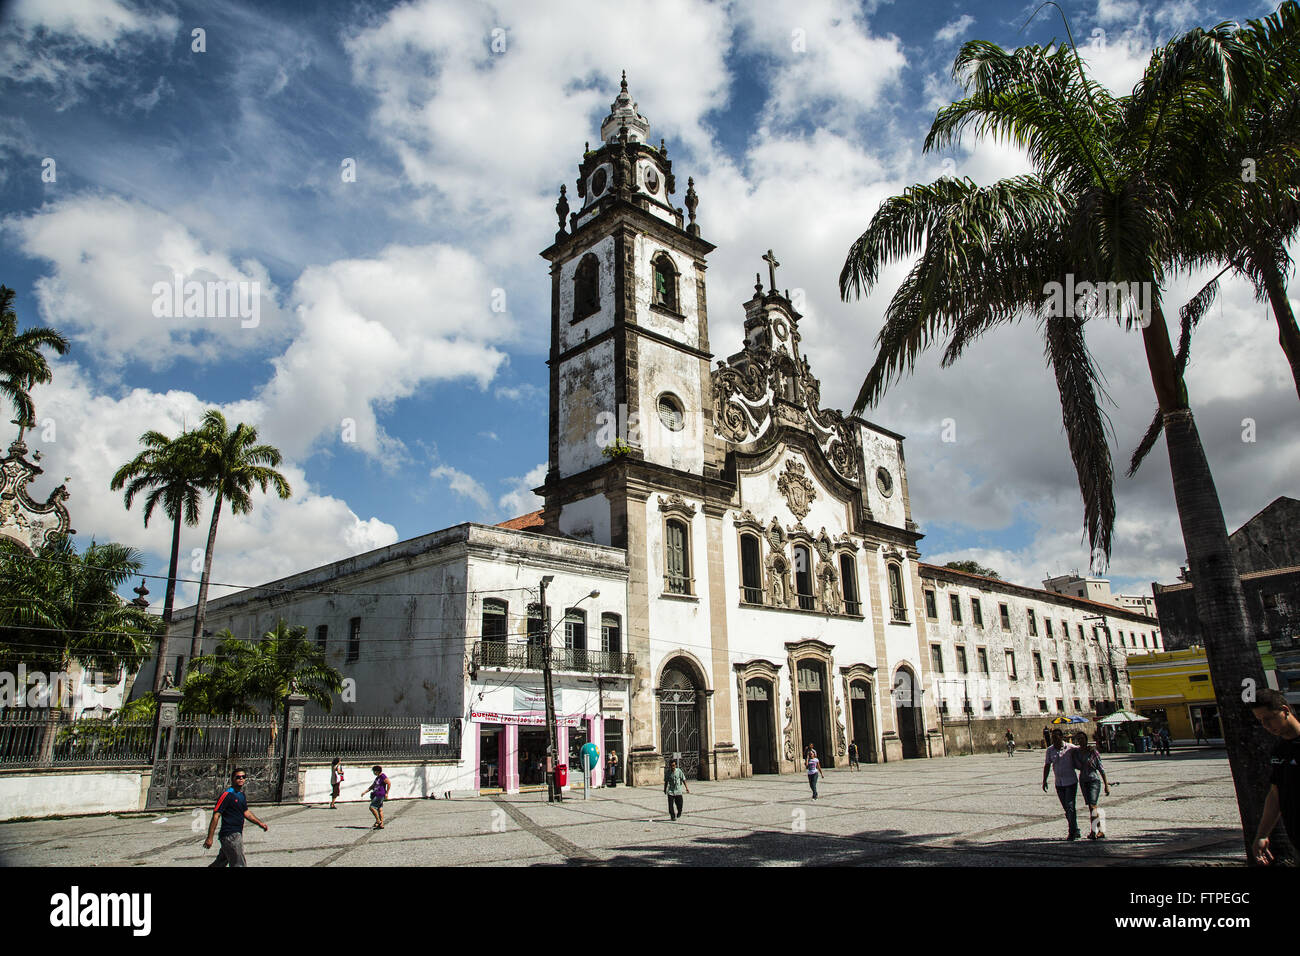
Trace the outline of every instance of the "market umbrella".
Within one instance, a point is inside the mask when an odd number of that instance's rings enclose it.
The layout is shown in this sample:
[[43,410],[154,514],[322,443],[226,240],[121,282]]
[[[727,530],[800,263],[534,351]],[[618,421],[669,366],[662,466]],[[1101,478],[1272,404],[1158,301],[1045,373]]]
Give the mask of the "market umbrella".
[[1130,711],[1124,710],[1119,710],[1105,717],[1098,721],[1099,724],[1115,724],[1138,721],[1146,722],[1150,719]]
[[1059,716],[1051,721],[1052,724],[1063,724],[1084,723],[1088,722],[1088,719],[1080,716]]

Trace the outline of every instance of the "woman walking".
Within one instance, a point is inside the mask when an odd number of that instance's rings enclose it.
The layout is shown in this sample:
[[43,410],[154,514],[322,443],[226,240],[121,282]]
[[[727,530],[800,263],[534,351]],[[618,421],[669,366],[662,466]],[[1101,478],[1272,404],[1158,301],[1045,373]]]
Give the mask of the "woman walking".
[[1089,839],[1105,839],[1104,813],[1099,806],[1103,785],[1105,794],[1109,796],[1109,785],[1098,750],[1089,746],[1088,734],[1078,731],[1074,736],[1075,749],[1070,755],[1078,772],[1079,785],[1090,814],[1090,828]]
[[340,758],[337,757],[333,759],[331,767],[331,794],[330,809],[336,809],[336,801],[339,796],[341,791],[341,787],[344,777],[343,767]]
[[818,784],[821,773],[820,763],[815,750],[810,746],[808,750],[807,770],[808,778],[814,800],[818,799]]

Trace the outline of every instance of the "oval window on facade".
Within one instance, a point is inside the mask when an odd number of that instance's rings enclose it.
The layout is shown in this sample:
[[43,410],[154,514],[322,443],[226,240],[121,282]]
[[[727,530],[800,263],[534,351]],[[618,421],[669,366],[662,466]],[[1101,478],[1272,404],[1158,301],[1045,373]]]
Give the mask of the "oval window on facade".
[[596,170],[591,179],[591,193],[593,197],[599,197],[605,190],[607,182],[607,170],[602,166]]
[[658,399],[658,414],[665,427],[674,432],[683,430],[684,425],[684,416],[682,407],[676,398],[665,393]]

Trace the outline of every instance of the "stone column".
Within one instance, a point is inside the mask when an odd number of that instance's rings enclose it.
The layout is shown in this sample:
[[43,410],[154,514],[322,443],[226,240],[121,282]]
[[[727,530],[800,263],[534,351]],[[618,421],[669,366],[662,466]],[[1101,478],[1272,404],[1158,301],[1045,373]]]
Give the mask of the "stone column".
[[276,803],[284,802],[286,798],[296,803],[300,798],[299,768],[305,708],[308,700],[305,696],[294,693],[286,699],[284,719],[281,734],[281,756],[278,776],[279,782],[276,791]]
[[713,687],[722,690],[713,700],[713,767],[717,779],[729,779],[741,776],[740,754],[735,744],[732,704],[729,689],[732,685],[727,624],[727,598],[723,545],[725,507],[705,503],[702,508],[705,526],[709,606],[710,611],[711,681]]
[[[629,578],[628,583],[627,630],[629,651],[635,656],[636,666],[629,691],[631,696],[629,704],[631,721],[627,736],[626,782],[630,786],[654,786],[662,784],[663,762],[655,744],[656,701],[650,651],[649,621],[650,565],[647,547],[646,507],[648,492],[628,488],[626,517]],[[656,591],[662,584],[655,582]]]
[[179,706],[183,696],[181,691],[174,689],[164,689],[155,694],[158,705],[156,717],[151,777],[146,800],[146,810],[161,809],[167,806],[171,762],[175,739],[175,730],[179,715]]

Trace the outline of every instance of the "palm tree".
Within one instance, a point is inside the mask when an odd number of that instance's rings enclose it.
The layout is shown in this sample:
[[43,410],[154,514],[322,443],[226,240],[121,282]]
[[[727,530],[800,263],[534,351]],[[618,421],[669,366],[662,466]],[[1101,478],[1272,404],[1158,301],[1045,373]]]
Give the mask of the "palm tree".
[[198,483],[200,462],[195,434],[187,432],[175,439],[169,439],[158,431],[148,431],[139,440],[146,448],[114,474],[110,487],[115,491],[125,488],[124,505],[129,511],[136,496],[145,491],[144,523],[146,527],[155,508],[160,505],[163,512],[173,523],[169,571],[153,688],[154,694],[162,689],[166,671],[170,627],[174,606],[182,520],[192,527],[199,522],[202,491]]
[[327,710],[332,709],[333,697],[343,689],[343,675],[328,663],[325,653],[307,638],[307,628],[290,626],[282,619],[256,643],[239,639],[227,629],[220,634],[215,655],[200,657],[185,684],[185,705],[188,710],[220,714],[234,713],[244,715],[260,713],[255,703],[265,704],[269,715],[282,714],[289,695],[300,694]]
[[[1107,316],[1141,328],[1145,356],[1163,421],[1176,498],[1212,675],[1219,698],[1247,851],[1261,813],[1268,765],[1239,696],[1244,686],[1264,686],[1264,677],[1230,550],[1222,511],[1168,334],[1163,301],[1165,277],[1178,260],[1186,212],[1179,204],[1203,169],[1201,145],[1234,97],[1253,78],[1251,54],[1229,23],[1208,31],[1192,30],[1160,50],[1131,96],[1117,99],[1089,79],[1073,45],[1024,48],[1009,52],[978,40],[963,46],[952,71],[968,96],[940,111],[925,142],[926,151],[950,145],[967,129],[1008,139],[1028,151],[1037,173],[981,188],[967,181],[941,181],[888,200],[849,251],[839,282],[843,298],[864,294],[877,282],[884,263],[919,253],[920,258],[889,305],[876,359],[859,394],[855,412],[878,399],[893,378],[912,367],[919,352],[946,337],[945,366],[955,360],[973,339],[997,326],[1031,316],[1040,325],[1060,396],[1065,427],[1084,502],[1089,542],[1108,559],[1114,518],[1113,478],[1099,375],[1083,338],[1085,318]],[[1067,280],[1122,283],[1131,295],[1085,302],[1084,316],[1059,308],[1047,293],[1067,286]],[[1141,316],[1133,291],[1151,293]]]
[[15,291],[0,284],[0,396],[9,402],[17,412],[17,422],[22,429],[35,426],[35,410],[29,392],[33,385],[48,383],[53,375],[40,348],[49,346],[62,356],[69,347],[68,340],[55,330],[41,327],[32,328],[18,334],[16,313],[13,306]]
[[12,540],[0,540],[0,634],[5,655],[51,671],[63,671],[73,660],[89,668],[136,670],[149,652],[161,621],[144,609],[122,599],[116,592],[143,568],[139,551],[117,543],[91,544],[79,555],[68,536],[61,536],[44,545],[34,556]]
[[200,483],[204,490],[215,495],[195,616],[191,648],[191,662],[201,654],[203,630],[211,568],[219,519],[223,504],[228,502],[233,514],[245,514],[252,510],[251,491],[255,484],[265,493],[269,484],[274,486],[279,498],[286,499],[292,495],[289,483],[275,468],[281,463],[282,455],[274,446],[257,444],[258,430],[242,422],[232,431],[223,415],[217,409],[208,409],[195,437],[202,476]]

